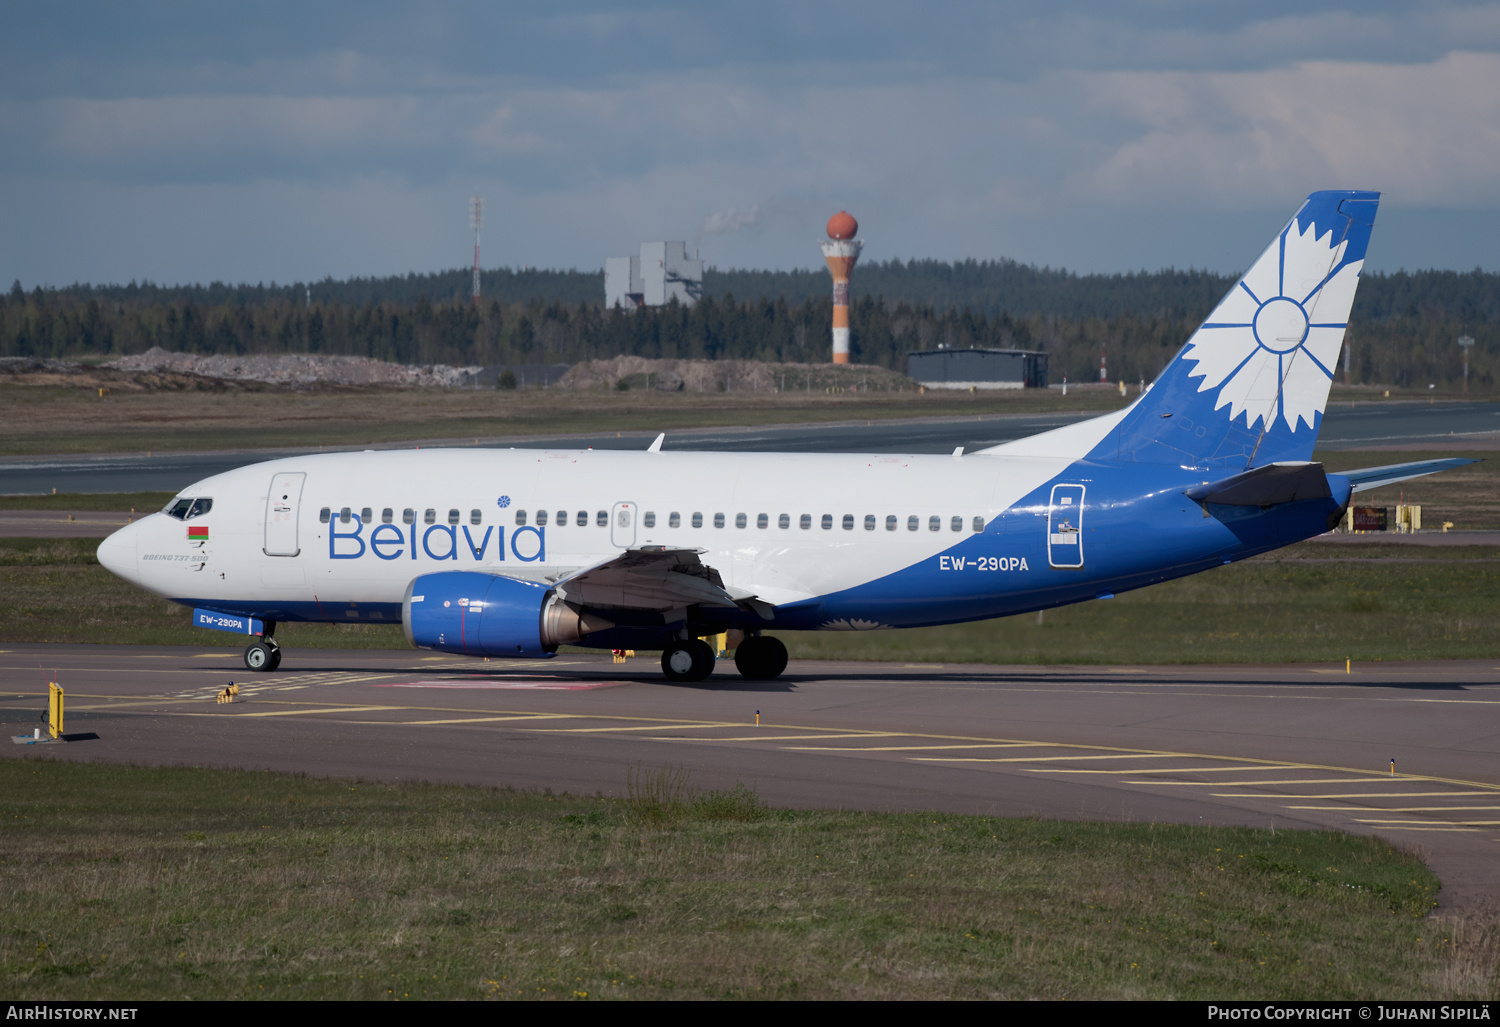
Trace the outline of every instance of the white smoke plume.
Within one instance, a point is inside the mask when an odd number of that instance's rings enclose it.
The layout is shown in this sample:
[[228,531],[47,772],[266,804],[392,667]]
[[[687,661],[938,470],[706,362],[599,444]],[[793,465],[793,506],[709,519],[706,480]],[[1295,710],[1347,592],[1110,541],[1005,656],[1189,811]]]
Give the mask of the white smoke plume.
[[759,204],[753,204],[744,210],[733,207],[709,215],[702,222],[694,236],[694,249],[704,236],[726,234],[738,231],[756,224],[761,220],[762,211]]

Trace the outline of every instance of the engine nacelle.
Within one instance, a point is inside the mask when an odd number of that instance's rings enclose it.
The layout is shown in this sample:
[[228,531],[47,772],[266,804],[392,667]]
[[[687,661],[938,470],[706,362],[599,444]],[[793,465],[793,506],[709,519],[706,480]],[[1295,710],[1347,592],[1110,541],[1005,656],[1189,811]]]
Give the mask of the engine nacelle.
[[495,657],[551,657],[559,645],[580,640],[585,634],[615,626],[612,622],[587,613],[565,601],[550,587],[523,580],[478,572],[450,571],[419,576],[410,583],[403,598],[402,621],[407,640],[416,647],[465,655]]

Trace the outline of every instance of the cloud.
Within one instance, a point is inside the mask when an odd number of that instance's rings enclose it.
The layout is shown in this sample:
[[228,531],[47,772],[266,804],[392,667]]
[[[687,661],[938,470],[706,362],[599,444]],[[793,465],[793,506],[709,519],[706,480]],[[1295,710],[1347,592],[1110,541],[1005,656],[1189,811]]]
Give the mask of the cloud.
[[1453,53],[1431,63],[1386,65],[1358,62],[1307,62],[1289,68],[1231,74],[1126,72],[1082,76],[1084,88],[1095,108],[1112,112],[1141,130],[1092,168],[1080,169],[1073,182],[1092,197],[1128,203],[1180,200],[1185,195],[1242,206],[1313,188],[1344,187],[1374,188],[1397,194],[1407,203],[1441,207],[1472,205],[1496,207],[1496,175],[1500,165],[1500,54]]

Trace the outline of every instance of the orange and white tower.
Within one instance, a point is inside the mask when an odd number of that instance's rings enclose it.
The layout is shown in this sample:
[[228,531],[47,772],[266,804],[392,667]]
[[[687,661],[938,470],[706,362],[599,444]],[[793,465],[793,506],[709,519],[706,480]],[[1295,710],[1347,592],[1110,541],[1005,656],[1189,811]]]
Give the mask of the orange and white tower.
[[820,245],[833,278],[833,318],[832,323],[833,363],[846,364],[850,363],[849,344],[849,277],[858,260],[863,243],[855,239],[858,229],[856,218],[841,210],[827,222],[828,239]]

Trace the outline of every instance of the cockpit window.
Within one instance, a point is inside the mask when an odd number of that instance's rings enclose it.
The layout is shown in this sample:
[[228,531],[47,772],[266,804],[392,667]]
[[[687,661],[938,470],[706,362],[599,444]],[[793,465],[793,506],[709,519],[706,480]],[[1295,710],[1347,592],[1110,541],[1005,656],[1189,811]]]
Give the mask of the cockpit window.
[[205,497],[198,498],[181,498],[173,501],[164,511],[170,516],[180,520],[192,519],[208,513],[212,509],[213,499]]
[[183,498],[175,501],[167,508],[166,513],[170,516],[180,520],[185,520],[191,507],[192,508],[194,500],[190,498]]
[[213,501],[211,498],[196,498],[191,508],[187,514],[186,519],[191,519],[206,514],[212,509]]

